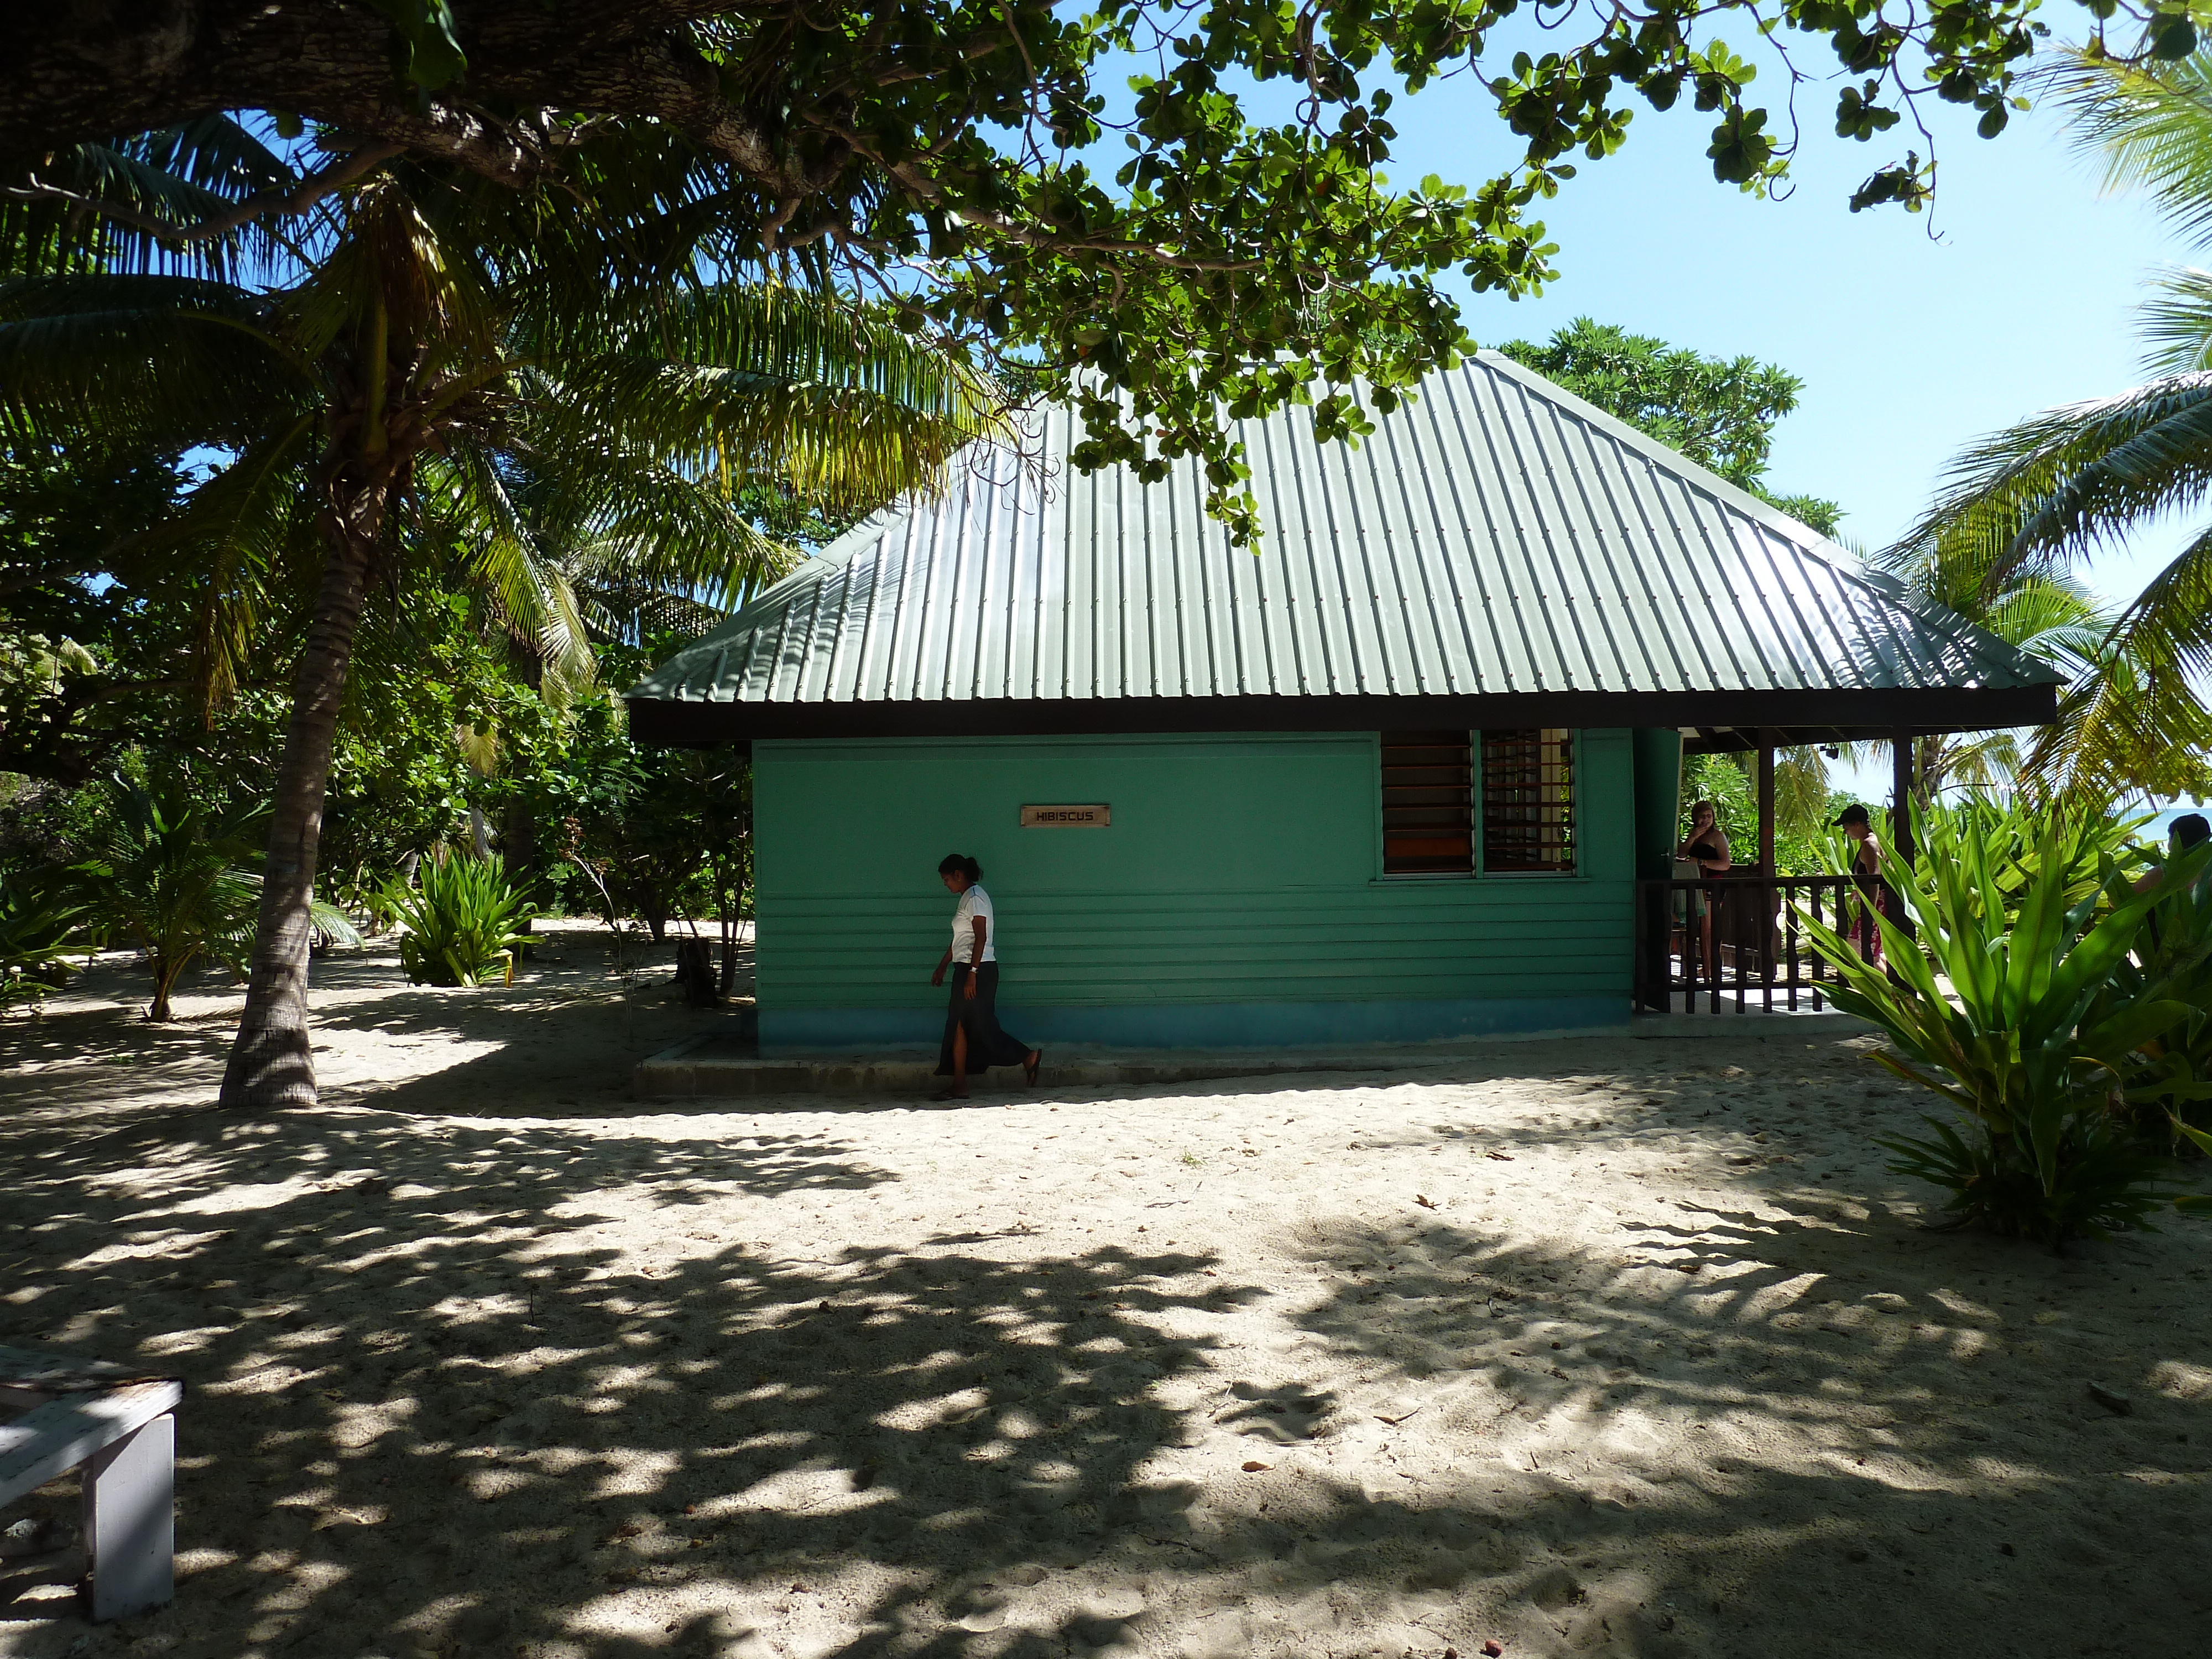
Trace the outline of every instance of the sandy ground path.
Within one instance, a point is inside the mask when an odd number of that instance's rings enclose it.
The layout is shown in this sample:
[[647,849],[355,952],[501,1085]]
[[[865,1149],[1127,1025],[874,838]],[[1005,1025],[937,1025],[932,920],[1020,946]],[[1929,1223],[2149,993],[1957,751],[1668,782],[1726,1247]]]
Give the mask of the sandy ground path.
[[[410,990],[380,954],[331,967],[320,1000],[331,1104],[255,1124],[195,1114],[218,1075],[229,995],[210,984],[168,1033],[131,1026],[124,968],[104,966],[35,1027],[11,1027],[1,1122],[0,1338],[175,1366],[189,1381],[180,1428],[180,1590],[173,1608],[94,1631],[71,1613],[67,1553],[0,1561],[0,1655],[412,1656],[1188,1656],[1620,1655],[2191,1656],[2212,1650],[2212,1234],[2199,1222],[2057,1257],[2027,1246],[1920,1230],[1928,1194],[1885,1174],[1869,1135],[1911,1124],[1919,1103],[1869,1062],[1866,1040],[1528,1042],[1416,1071],[926,1103],[808,1098],[678,1112],[626,1102],[627,1066],[699,1022],[646,984],[624,1002],[581,932],[524,984],[477,994]],[[2132,1405],[2119,1416],[2089,1398],[2093,1380]],[[32,1508],[67,1514],[60,1485]]]

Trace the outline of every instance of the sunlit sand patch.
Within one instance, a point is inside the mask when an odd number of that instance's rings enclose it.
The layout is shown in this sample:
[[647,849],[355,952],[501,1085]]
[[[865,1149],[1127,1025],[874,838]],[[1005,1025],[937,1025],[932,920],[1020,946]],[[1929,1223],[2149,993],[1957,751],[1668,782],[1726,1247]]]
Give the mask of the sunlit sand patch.
[[2150,1371],[2148,1379],[2150,1385],[2166,1395],[2179,1400],[2195,1401],[2212,1399],[2212,1366],[2169,1359],[2159,1362]]

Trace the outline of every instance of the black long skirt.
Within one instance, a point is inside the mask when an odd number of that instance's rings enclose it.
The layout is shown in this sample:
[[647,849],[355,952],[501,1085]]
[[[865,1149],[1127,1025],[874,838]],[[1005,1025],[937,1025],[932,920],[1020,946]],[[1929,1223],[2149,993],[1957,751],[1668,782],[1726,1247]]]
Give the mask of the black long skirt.
[[994,1066],[1017,1066],[1025,1064],[1030,1048],[1006,1032],[999,1024],[994,1006],[1000,965],[993,961],[981,965],[975,997],[969,999],[963,994],[969,967],[965,963],[953,965],[950,978],[951,995],[936,1076],[952,1075],[954,1033],[964,1025],[968,1034],[966,1070],[975,1073]]

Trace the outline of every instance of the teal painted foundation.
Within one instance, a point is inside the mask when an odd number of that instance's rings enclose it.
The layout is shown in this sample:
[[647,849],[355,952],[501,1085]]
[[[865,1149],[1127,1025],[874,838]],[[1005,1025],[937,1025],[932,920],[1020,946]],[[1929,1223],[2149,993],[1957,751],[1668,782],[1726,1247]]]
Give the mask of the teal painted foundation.
[[[1000,1022],[1010,1033],[1035,1045],[1085,1044],[1146,1048],[1279,1048],[1341,1044],[1397,1044],[1543,1031],[1585,1031],[1618,1027],[1626,1018],[1626,1007],[1614,998],[1495,999],[1413,1002],[1384,1001],[1212,1003],[1111,1006],[1018,1006],[1001,995]],[[943,1006],[931,1010],[794,1009],[763,1012],[759,1039],[763,1054],[938,1047],[945,1018]]]
[[[976,856],[998,910],[1001,1008],[1007,1028],[1030,1041],[1141,1047],[1277,1047],[1341,1042],[1388,1042],[1618,1024],[1629,1016],[1637,790],[1630,732],[1577,733],[1577,869],[1573,875],[1406,878],[1382,876],[1379,756],[1373,732],[761,743],[754,745],[757,993],[764,1051],[934,1044],[945,996],[927,981],[949,939],[952,902],[935,872],[949,851]],[[1113,809],[1109,828],[1022,829],[1022,805],[1104,802]]]

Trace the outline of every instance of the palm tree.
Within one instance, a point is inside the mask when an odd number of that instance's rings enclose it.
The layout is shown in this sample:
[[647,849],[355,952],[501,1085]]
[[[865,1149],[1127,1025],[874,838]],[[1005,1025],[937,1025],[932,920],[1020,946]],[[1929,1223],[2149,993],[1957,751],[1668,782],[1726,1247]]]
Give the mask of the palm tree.
[[[2062,699],[2059,724],[2043,731],[2021,767],[2021,783],[2036,793],[2101,799],[2125,794],[2202,793],[2212,781],[2205,759],[2212,720],[2196,688],[2212,665],[2212,526],[2202,527],[2132,602],[2081,638],[2094,614],[2071,578],[2088,558],[2169,514],[2197,510],[2212,484],[2212,272],[2188,269],[2160,276],[2144,319],[2150,381],[2119,395],[2051,410],[1982,441],[1954,462],[1940,499],[1885,558],[1926,574],[1928,591],[1986,622],[2012,600],[2050,605],[2070,593],[2078,605],[2060,657],[2079,671]],[[2201,243],[2212,240],[2212,51],[2175,62],[2135,67],[2077,52],[2066,56],[2047,80],[2075,124],[2077,144],[2102,160],[2108,185],[2146,188],[2174,228]]]
[[[236,681],[261,618],[307,592],[292,713],[276,780],[246,1007],[222,1090],[225,1106],[268,1109],[314,1100],[305,993],[321,809],[349,667],[364,615],[391,592],[409,527],[441,513],[494,529],[471,544],[470,577],[520,617],[553,617],[562,586],[514,507],[509,483],[526,465],[543,483],[546,519],[624,551],[628,567],[664,581],[737,594],[773,571],[775,553],[732,504],[729,481],[767,477],[829,501],[862,505],[929,482],[960,446],[999,429],[994,389],[953,357],[899,331],[884,314],[779,288],[706,281],[690,254],[704,231],[680,158],[617,134],[609,166],[580,161],[557,191],[514,192],[411,164],[362,179],[310,209],[304,221],[180,253],[159,234],[104,224],[76,242],[31,215],[0,216],[0,431],[30,440],[222,450],[229,459],[138,551],[186,560],[199,595],[198,665],[211,696]],[[208,203],[295,170],[235,122],[216,120],[103,151],[152,214],[205,218]],[[636,179],[658,166],[666,187],[641,189]]]
[[[2114,661],[2109,642],[2118,616],[2071,575],[2019,575],[1993,598],[1984,591],[1981,578],[1930,556],[1906,557],[1893,548],[1877,557],[1915,593],[1963,615],[1993,635],[2061,672],[2068,682],[2056,724],[2039,729],[2025,755],[2017,731],[1928,735],[1914,740],[1913,773],[1917,795],[1925,802],[1954,787],[1996,793],[2025,778],[2039,789],[2075,793],[2083,744],[2093,737],[2108,744],[2114,734],[2110,719],[2094,706],[2112,687],[2129,684],[2127,664]],[[2203,767],[2185,751],[2160,763],[2146,755],[2130,761],[2127,775],[2138,777],[2161,763],[2179,780],[2186,766]],[[1877,741],[1849,745],[1859,763],[1867,764],[1889,754],[1889,744]],[[2179,784],[2160,793],[2189,793],[2186,785]]]

